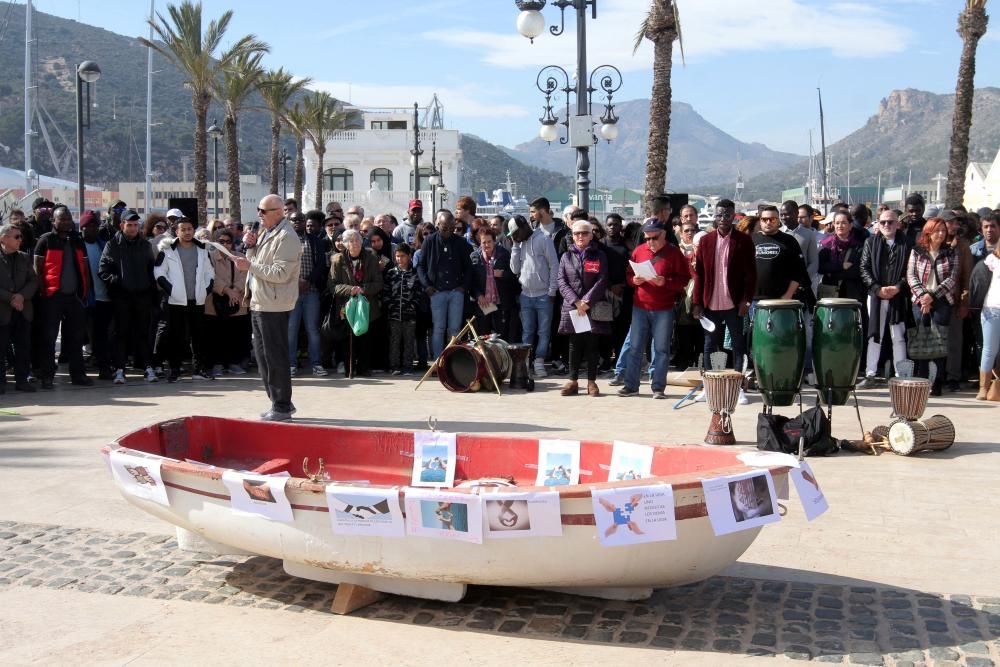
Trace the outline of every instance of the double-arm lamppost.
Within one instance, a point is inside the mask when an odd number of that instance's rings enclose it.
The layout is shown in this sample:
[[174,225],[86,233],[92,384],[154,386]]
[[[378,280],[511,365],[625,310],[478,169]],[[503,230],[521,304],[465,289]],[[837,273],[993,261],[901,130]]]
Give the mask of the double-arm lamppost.
[[413,199],[418,200],[420,199],[419,191],[420,179],[419,158],[423,151],[420,146],[420,132],[418,114],[418,103],[414,101],[413,122],[413,132],[414,140],[413,147],[410,151],[411,155],[411,165],[413,169]]
[[219,197],[218,154],[218,144],[219,140],[223,135],[222,129],[218,127],[214,118],[213,123],[207,130],[207,135],[213,139],[214,179],[215,183],[214,188],[214,195],[213,216],[219,219]]
[[[601,65],[587,75],[586,32],[587,8],[591,7],[591,18],[596,19],[596,0],[553,0],[552,4],[561,10],[560,24],[549,28],[551,35],[558,36],[564,32],[566,8],[576,10],[577,28],[577,57],[576,78],[572,81],[564,68],[554,65],[543,67],[536,79],[536,85],[545,96],[540,137],[550,143],[558,137],[557,123],[567,127],[567,136],[558,140],[563,144],[568,143],[577,149],[577,177],[576,181],[577,203],[581,208],[589,209],[590,173],[589,148],[598,141],[593,130],[594,123],[591,107],[592,93],[599,89],[594,86],[595,77],[606,98],[605,109],[601,119],[600,135],[609,142],[618,136],[617,118],[612,101],[613,94],[620,89],[622,82],[620,70],[610,65]],[[545,20],[541,13],[548,0],[513,0],[521,12],[517,20],[518,32],[532,41],[544,31]],[[555,90],[562,90],[566,97],[565,120],[560,122],[553,113],[552,97]],[[572,117],[569,113],[570,93],[576,93],[576,113]]]
[[[90,61],[84,61],[78,67],[76,73],[77,132],[77,148],[78,206],[78,216],[82,214],[85,208],[84,183],[85,168],[84,163],[83,132],[84,128],[90,129],[90,84],[95,82],[101,77],[101,70],[97,63]],[[83,87],[86,83],[86,121],[84,117]]]
[[431,173],[429,180],[432,190],[432,198],[431,207],[432,215],[438,209],[437,197],[438,187],[442,185],[442,176],[439,168],[439,164],[436,159],[436,139],[432,143]]

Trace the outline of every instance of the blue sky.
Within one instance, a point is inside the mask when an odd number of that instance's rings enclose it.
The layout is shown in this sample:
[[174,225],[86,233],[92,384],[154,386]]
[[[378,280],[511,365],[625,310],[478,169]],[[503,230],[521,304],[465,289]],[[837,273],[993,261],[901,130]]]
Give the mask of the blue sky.
[[[776,149],[806,154],[809,129],[818,130],[815,87],[823,87],[828,141],[835,141],[861,126],[891,90],[909,87],[952,94],[962,44],[954,29],[961,0],[871,0],[865,3],[800,0],[679,0],[686,65],[675,48],[673,99],[691,103],[708,121],[744,141],[758,141]],[[535,74],[545,64],[561,64],[572,73],[575,63],[575,24],[571,16],[562,37],[543,33],[532,45],[516,32],[514,0],[287,0],[283,2],[204,0],[205,15],[213,18],[234,7],[228,42],[251,31],[273,46],[266,63],[315,79],[318,87],[363,106],[425,105],[436,91],[444,104],[446,125],[508,146],[536,137],[542,97],[535,87]],[[589,67],[610,63],[623,70],[625,82],[618,96],[622,101],[650,96],[652,49],[647,43],[633,56],[633,37],[648,5],[648,0],[598,0],[598,20],[588,20]],[[105,27],[125,35],[145,35],[149,3],[143,0],[35,0],[37,10]],[[1000,18],[994,17],[990,33],[980,42],[976,85],[1000,87]],[[559,10],[549,5],[543,12],[548,24],[559,23]],[[157,11],[166,10],[166,0],[156,0]]]

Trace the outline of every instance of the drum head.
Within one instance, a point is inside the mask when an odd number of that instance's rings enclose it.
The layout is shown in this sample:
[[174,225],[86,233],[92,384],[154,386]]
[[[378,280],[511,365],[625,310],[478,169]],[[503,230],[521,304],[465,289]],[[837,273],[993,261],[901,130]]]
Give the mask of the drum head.
[[731,369],[726,370],[712,371],[705,371],[703,375],[707,378],[727,378],[738,377],[742,380],[743,374]]
[[912,453],[916,445],[916,435],[915,430],[912,425],[904,421],[897,421],[890,426],[887,439],[892,450],[898,454],[905,455]]
[[817,306],[822,306],[834,308],[856,308],[860,309],[861,305],[857,300],[848,298],[834,298],[822,298],[817,301]]
[[925,387],[929,388],[931,384],[929,380],[925,378],[902,378],[894,377],[889,379],[889,383],[890,387],[894,386],[907,387]]
[[790,299],[769,299],[757,301],[757,308],[778,309],[799,309],[803,307],[803,305],[801,301]]

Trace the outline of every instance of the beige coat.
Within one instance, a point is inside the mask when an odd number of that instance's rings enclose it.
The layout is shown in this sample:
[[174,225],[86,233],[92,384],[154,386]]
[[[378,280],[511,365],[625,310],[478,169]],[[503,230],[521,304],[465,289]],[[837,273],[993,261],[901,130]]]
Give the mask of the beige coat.
[[250,261],[250,269],[247,281],[250,298],[250,310],[264,312],[285,312],[293,310],[299,295],[299,287],[301,243],[292,225],[287,219],[283,219],[277,226],[270,231],[252,248],[247,251],[247,257]]
[[[213,293],[223,295],[225,289],[232,287],[240,294],[241,302],[240,308],[233,316],[242,316],[248,314],[248,305],[245,296],[247,277],[247,272],[236,269],[234,263],[221,252],[215,251],[209,253],[214,263],[215,277],[213,285]],[[205,316],[216,316],[213,298],[207,298],[205,304]],[[242,256],[239,252],[233,252],[237,256]]]

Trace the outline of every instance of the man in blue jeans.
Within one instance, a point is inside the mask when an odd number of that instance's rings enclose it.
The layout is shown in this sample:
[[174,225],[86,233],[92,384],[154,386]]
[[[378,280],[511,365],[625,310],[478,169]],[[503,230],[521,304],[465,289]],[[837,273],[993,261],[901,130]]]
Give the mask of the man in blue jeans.
[[454,234],[454,216],[451,211],[443,209],[438,211],[435,222],[437,232],[424,239],[417,268],[418,276],[430,298],[432,322],[432,352],[437,358],[444,349],[446,331],[450,341],[461,329],[464,306],[472,276],[471,256],[472,248],[464,239]]
[[288,329],[288,341],[290,373],[293,377],[297,374],[300,325],[304,324],[307,336],[309,361],[313,375],[320,376],[328,375],[322,364],[322,348],[320,332],[320,297],[327,284],[328,269],[322,241],[318,237],[306,232],[307,219],[303,213],[295,211],[289,218],[301,244],[301,268],[299,280],[299,295],[294,308],[289,314]]
[[533,231],[523,216],[515,216],[508,222],[508,236],[512,239],[511,258],[511,270],[518,275],[522,290],[519,298],[523,344],[535,345],[534,373],[537,378],[545,377],[544,360],[548,350],[552,331],[553,299],[558,289],[558,270],[559,262],[555,247],[549,236],[540,228]]
[[674,320],[673,305],[683,294],[690,277],[689,265],[678,247],[667,242],[667,226],[653,217],[643,225],[644,242],[633,251],[631,261],[652,269],[654,277],[644,277],[636,273],[631,264],[626,268],[627,280],[635,289],[631,325],[629,333],[630,348],[626,362],[624,385],[618,392],[619,396],[632,396],[638,393],[643,352],[651,335],[654,351],[650,369],[651,387],[655,399],[664,399],[668,367],[670,362],[670,344]]

